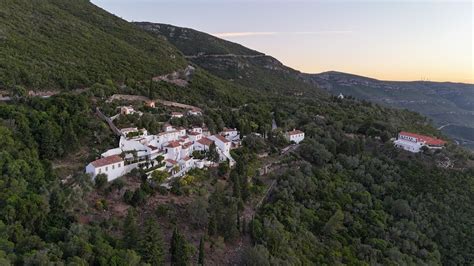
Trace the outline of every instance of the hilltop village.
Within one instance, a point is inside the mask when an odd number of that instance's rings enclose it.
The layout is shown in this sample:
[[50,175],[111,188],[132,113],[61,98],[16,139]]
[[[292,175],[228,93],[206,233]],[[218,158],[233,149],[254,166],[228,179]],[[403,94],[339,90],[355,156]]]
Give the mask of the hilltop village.
[[[169,187],[169,181],[175,178],[183,177],[186,173],[195,168],[201,169],[211,167],[216,167],[221,163],[226,163],[231,169],[236,163],[231,154],[231,150],[241,147],[243,137],[237,128],[224,128],[219,132],[213,134],[204,123],[200,126],[194,126],[187,128],[180,126],[173,126],[170,122],[174,119],[180,119],[186,116],[202,116],[202,110],[197,107],[173,102],[161,101],[165,105],[174,109],[179,108],[186,111],[170,111],[168,115],[170,120],[162,125],[162,131],[157,134],[150,134],[146,128],[129,127],[118,129],[112,122],[121,116],[135,115],[141,118],[144,113],[135,109],[132,105],[120,106],[116,108],[119,113],[111,117],[106,117],[98,110],[116,133],[119,138],[118,146],[101,153],[100,159],[90,162],[84,170],[94,179],[99,175],[106,176],[108,182],[127,174],[136,169],[143,169],[150,179],[153,172],[160,171],[167,176],[163,183],[164,186]],[[397,138],[392,139],[395,147],[414,153],[420,152],[424,149],[442,149],[447,142],[432,137],[401,131]],[[284,133],[284,137],[289,143],[298,144],[305,139],[305,133],[297,128]],[[129,96],[136,100],[143,101],[143,106],[150,108],[156,108],[156,102],[135,96]],[[115,95],[110,98],[123,100],[128,97],[125,95]],[[263,137],[257,133],[251,133],[256,136]],[[292,147],[288,146],[284,151]]]
[[[221,163],[225,163],[232,168],[236,163],[231,154],[231,150],[239,148],[242,142],[242,138],[238,129],[234,128],[224,128],[220,132],[212,134],[205,124],[201,126],[194,126],[187,128],[179,126],[174,126],[167,122],[163,124],[162,131],[157,134],[149,134],[148,130],[144,128],[130,127],[117,129],[112,121],[122,116],[135,115],[142,116],[144,112],[136,110],[130,105],[117,107],[119,113],[111,117],[106,117],[98,110],[111,127],[117,134],[119,138],[118,147],[110,149],[102,153],[99,159],[91,162],[86,166],[85,172],[95,179],[98,175],[107,176],[107,182],[125,175],[138,168],[143,169],[150,178],[154,171],[159,171],[164,173],[168,176],[162,185],[169,187],[167,182],[175,178],[183,177],[186,173],[195,168],[217,167]],[[202,116],[202,110],[197,107],[189,106],[183,104],[167,102],[168,106],[187,108],[186,112],[179,112],[173,111],[169,113],[170,120],[183,118],[185,116]],[[288,142],[298,144],[304,140],[304,131],[294,129],[283,134]],[[156,102],[147,100],[143,104],[150,108],[155,108]],[[251,133],[256,136],[263,137],[257,133]]]

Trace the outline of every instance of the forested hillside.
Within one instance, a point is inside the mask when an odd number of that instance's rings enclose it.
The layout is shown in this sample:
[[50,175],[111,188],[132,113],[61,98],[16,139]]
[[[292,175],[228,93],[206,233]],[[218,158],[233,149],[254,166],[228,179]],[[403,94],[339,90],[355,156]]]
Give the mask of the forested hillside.
[[28,88],[43,89],[61,88],[68,89],[92,85],[96,82],[103,82],[107,79],[117,80],[134,79],[149,79],[155,75],[168,73],[185,67],[186,63],[179,51],[167,42],[161,39],[153,37],[129,23],[91,4],[86,0],[50,0],[46,1],[36,0],[8,0],[0,2],[0,89],[14,85],[23,85]]
[[164,24],[140,22],[135,24],[157,36],[165,38],[183,52],[189,59],[189,60],[213,74],[225,79],[260,91],[263,90],[267,93],[286,95],[296,95],[308,97],[317,97],[321,96],[322,91],[313,85],[304,81],[299,77],[300,72],[290,68],[284,65],[276,59],[270,56],[244,47],[238,44],[223,40],[208,34],[191,29],[183,28],[171,25]]
[[[180,52],[164,39],[117,18],[85,1],[7,1],[0,4],[2,55],[12,60],[0,60],[0,84],[10,90],[45,88],[55,89],[62,92],[47,98],[19,94],[0,105],[0,265],[331,265],[338,264],[361,265],[373,264],[470,265],[474,260],[474,157],[444,136],[422,115],[406,110],[392,109],[366,101],[352,98],[339,99],[319,92],[310,84],[299,83],[263,62],[251,66],[257,72],[247,72],[241,82],[232,82],[225,77],[239,74],[223,67],[218,77],[215,70],[197,67],[186,85],[181,86],[165,81],[152,81],[150,75],[172,72],[189,64]],[[117,147],[118,139],[96,113],[96,107],[111,117],[124,105],[134,107],[143,114],[119,115],[114,122],[119,126],[145,128],[156,135],[167,122],[177,127],[207,127],[214,135],[225,127],[238,129],[244,138],[241,146],[230,151],[237,164],[231,169],[226,161],[205,169],[194,169],[180,179],[172,180],[168,187],[162,186],[163,176],[154,172],[149,179],[143,166],[110,182],[84,174],[84,166],[98,158],[106,150]],[[391,140],[401,129],[439,137],[449,141],[445,149],[414,154],[395,149]],[[202,109],[202,115],[170,119],[170,113],[178,109],[160,104],[152,108],[137,100],[128,100],[126,95],[191,104]],[[245,48],[211,40],[211,51],[253,53]],[[299,145],[288,143],[283,133],[295,128],[305,132],[305,140]],[[115,93],[125,95],[124,100],[110,100]],[[200,37],[198,50],[209,39]],[[88,89],[69,91],[83,86]]]

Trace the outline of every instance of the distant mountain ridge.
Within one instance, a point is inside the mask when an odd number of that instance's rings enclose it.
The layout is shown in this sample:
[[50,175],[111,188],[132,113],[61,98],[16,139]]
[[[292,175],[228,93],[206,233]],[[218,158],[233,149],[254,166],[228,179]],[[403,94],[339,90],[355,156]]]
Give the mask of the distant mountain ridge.
[[218,38],[209,34],[192,29],[184,28],[166,24],[143,22],[135,22],[136,25],[158,36],[166,38],[169,42],[176,46],[190,61],[212,73],[224,79],[229,80],[244,86],[276,94],[280,94],[312,97],[321,95],[322,91],[310,83],[300,77],[300,72],[291,68],[286,66],[276,59],[263,53],[250,49],[238,44]]

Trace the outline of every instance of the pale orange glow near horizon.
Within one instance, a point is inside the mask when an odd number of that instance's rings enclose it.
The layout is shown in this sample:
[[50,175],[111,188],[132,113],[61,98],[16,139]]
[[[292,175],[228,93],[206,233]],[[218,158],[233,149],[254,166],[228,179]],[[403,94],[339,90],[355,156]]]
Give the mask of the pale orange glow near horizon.
[[322,0],[212,0],[92,0],[98,5],[130,21],[147,21],[164,23],[187,27],[206,32],[227,40],[238,43],[276,58],[288,66],[306,73],[318,73],[328,71],[340,71],[385,80],[398,80],[402,81],[421,80],[474,83],[473,57],[474,53],[473,26],[473,2],[468,0],[455,1],[421,0],[414,1],[400,0],[382,0],[378,1],[350,0],[334,1]]

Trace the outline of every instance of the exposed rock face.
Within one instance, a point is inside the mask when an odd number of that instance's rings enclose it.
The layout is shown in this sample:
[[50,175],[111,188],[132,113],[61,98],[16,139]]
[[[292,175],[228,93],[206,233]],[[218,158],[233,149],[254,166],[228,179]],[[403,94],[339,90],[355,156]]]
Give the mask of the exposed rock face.
[[152,81],[164,81],[181,87],[185,87],[187,86],[189,81],[192,80],[193,75],[195,71],[194,67],[190,65],[189,65],[183,70],[175,71],[169,74],[153,77]]

